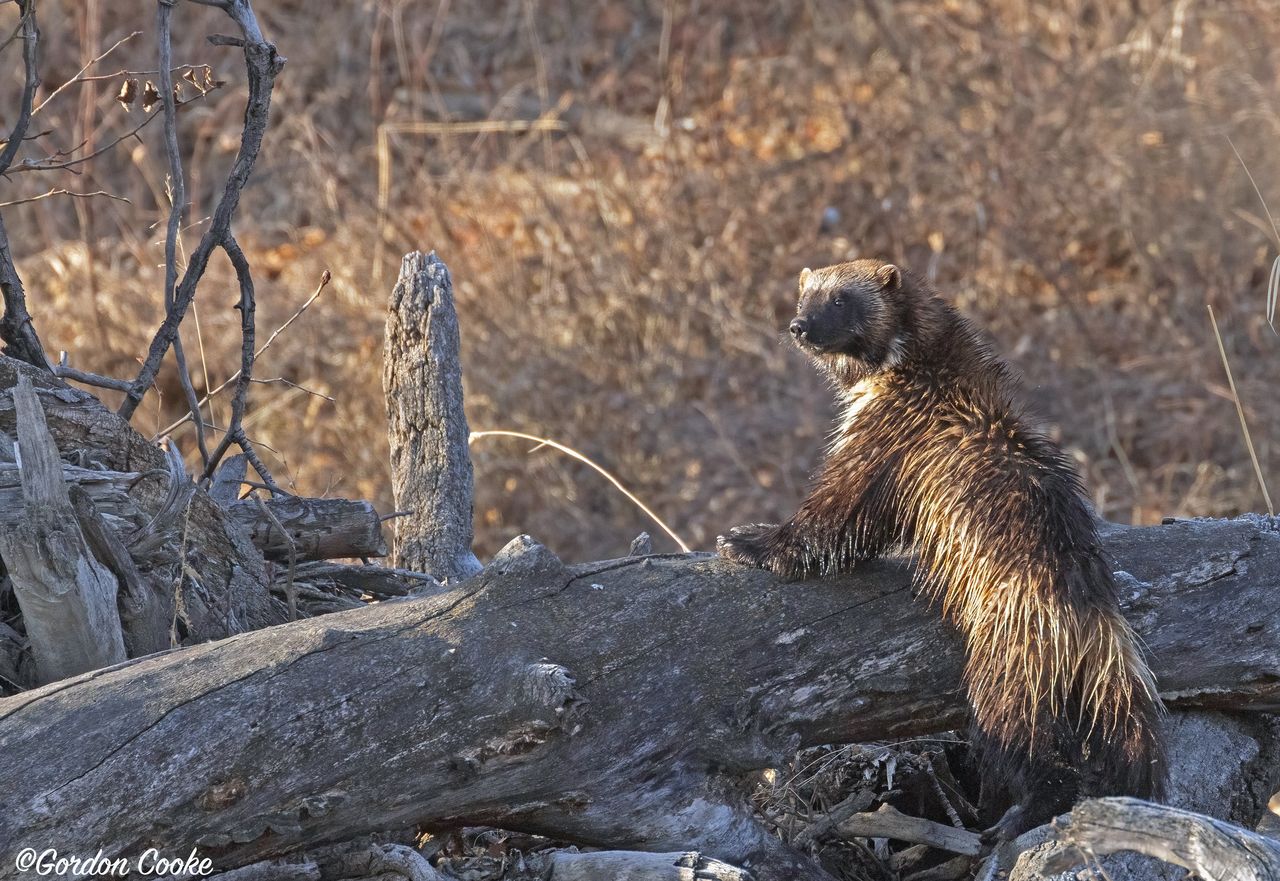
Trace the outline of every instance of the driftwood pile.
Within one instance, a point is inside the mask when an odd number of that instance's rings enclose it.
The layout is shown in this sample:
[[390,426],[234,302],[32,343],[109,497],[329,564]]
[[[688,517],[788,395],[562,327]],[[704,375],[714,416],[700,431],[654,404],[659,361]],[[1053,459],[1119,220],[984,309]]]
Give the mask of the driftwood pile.
[[[569,565],[525,535],[483,565],[471,552],[471,480],[450,273],[434,255],[407,255],[388,310],[385,380],[397,510],[384,516],[362,501],[297,498],[278,487],[242,426],[256,356],[253,278],[230,224],[266,132],[272,87],[285,62],[263,35],[248,0],[199,0],[227,12],[240,34],[213,40],[243,50],[249,87],[243,138],[218,206],[180,276],[174,247],[185,209],[173,90],[160,89],[174,203],[168,226],[165,315],[135,379],[95,376],[45,356],[0,221],[0,339],[0,695],[0,878],[36,877],[22,855],[31,847],[69,857],[200,856],[224,879],[635,879],[882,879],[1037,878],[1101,859],[1111,879],[1166,877],[1157,865],[1104,854],[1142,852],[1210,878],[1280,879],[1280,855],[1267,825],[1245,830],[1280,783],[1280,735],[1269,715],[1280,710],[1280,527],[1273,518],[1179,522],[1148,529],[1108,528],[1104,539],[1125,587],[1125,611],[1146,643],[1170,716],[1175,809],[1121,800],[1088,801],[1050,828],[988,853],[979,842],[957,730],[965,722],[957,638],[910,595],[910,561],[879,561],[846,578],[790,585],[703,554],[654,555],[643,537],[623,559]],[[177,336],[213,250],[230,258],[239,284],[243,358],[232,378],[232,419],[213,444]],[[177,451],[142,438],[128,422],[172,348],[187,402],[196,474]],[[20,0],[27,89],[0,159],[2,173],[21,149],[39,76],[35,0]],[[173,0],[158,0],[159,68],[168,71]],[[392,567],[372,562],[388,554],[381,527],[392,517],[398,532]],[[67,380],[122,396],[117,412]]]

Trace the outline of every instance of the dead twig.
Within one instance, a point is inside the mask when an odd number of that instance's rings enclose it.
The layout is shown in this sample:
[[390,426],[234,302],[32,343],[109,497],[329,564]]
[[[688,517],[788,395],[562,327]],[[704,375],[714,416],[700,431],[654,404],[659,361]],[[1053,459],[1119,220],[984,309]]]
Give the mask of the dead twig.
[[837,831],[844,836],[865,838],[884,837],[927,845],[967,856],[978,856],[982,850],[980,834],[904,814],[886,804],[874,812],[855,814],[838,824]]
[[[260,496],[254,495],[253,497],[259,509],[281,536],[289,549],[288,568],[286,586],[286,594],[290,621],[297,621],[297,592],[295,584],[295,578],[297,559],[297,546],[291,534],[281,523],[275,514]],[[250,458],[249,451],[245,451],[246,458]]]
[[[187,207],[184,175],[177,137],[176,103],[171,68],[172,62],[171,39],[171,15],[176,0],[157,0],[157,19],[160,91],[164,117],[165,150],[168,163],[170,210],[168,218],[165,247],[164,300],[166,313],[173,309],[177,279],[177,246],[180,233],[181,218]],[[192,383],[180,333],[173,337],[173,347],[180,383],[196,429],[197,446],[207,475],[210,457],[200,417],[200,404]]]
[[[133,128],[92,152],[81,157],[57,161],[60,157],[69,155],[82,147],[83,142],[69,151],[61,152],[41,160],[26,160],[22,163],[7,170],[8,174],[37,171],[70,170],[108,152],[125,140],[136,137],[140,131],[162,114],[153,114],[148,116]],[[176,101],[177,107],[184,107],[204,98],[219,86],[215,86],[204,93],[196,95],[184,101]]]
[[118,411],[123,418],[131,418],[158,372],[165,355],[175,339],[214,249],[225,245],[230,237],[230,224],[261,147],[267,123],[274,80],[285,62],[273,45],[264,39],[249,0],[226,0],[226,2],[205,4],[219,6],[241,27],[245,40],[244,52],[248,78],[249,93],[240,147],[209,226],[190,256],[186,270],[176,288],[172,304],[167,308],[165,318],[154,336],[141,369]]
[[[291,316],[271,333],[266,341],[254,354],[255,360],[267,350],[281,333],[287,329],[295,320],[301,316],[320,295],[331,280],[331,274],[328,270],[324,270],[319,284],[313,293]],[[204,396],[199,405],[203,406],[214,396],[225,389],[240,377],[240,371],[238,370],[225,381]],[[166,434],[171,433],[191,418],[191,414],[186,414],[163,429],[153,437],[153,441]]]
[[249,382],[260,384],[281,384],[298,390],[315,397],[318,397],[330,403],[336,403],[336,399],[331,396],[291,381],[283,377],[263,378],[252,377]]
[[103,190],[88,192],[77,192],[68,190],[64,188],[54,188],[42,194],[4,202],[0,202],[0,208],[14,206],[38,201],[55,196],[63,195],[74,198],[82,198],[103,197],[131,204],[128,198],[116,195]]
[[[4,300],[4,314],[0,321],[0,337],[6,345],[6,353],[34,365],[49,369],[49,365],[26,305],[25,292],[11,255],[9,243],[2,219],[0,219],[0,286]],[[25,78],[18,118],[0,155],[0,175],[9,169],[25,137],[31,118],[34,96],[40,82],[38,68],[38,31],[34,0],[19,0],[19,7],[22,13],[21,29]]]
[[836,831],[838,826],[853,815],[867,810],[876,800],[876,793],[870,789],[863,789],[854,793],[842,801],[825,814],[812,822],[796,834],[792,841],[792,846],[803,851],[810,843],[820,842]]
[[944,791],[935,769],[932,761],[926,757],[925,769],[933,792],[945,811],[952,825],[956,828],[964,829],[964,825],[957,811]]
[[67,353],[62,351],[58,365],[53,366],[53,373],[63,379],[68,379],[97,387],[123,392],[128,390],[131,384],[127,381],[92,373],[74,368],[67,364]]
[[280,487],[259,457],[250,440],[242,428],[234,440],[241,448],[249,463],[259,475],[265,484],[264,488],[278,495],[293,495]]
[[89,68],[103,60],[121,46],[136,37],[141,35],[142,31],[134,31],[119,40],[108,49],[85,64],[76,75],[55,89],[38,105],[32,110],[32,116],[36,115],[55,98],[66,89],[75,84],[110,79],[119,74],[85,77],[85,73]]
[[[223,455],[233,442],[239,443],[248,457],[251,451],[246,448],[248,441],[243,428],[243,422],[255,353],[255,291],[248,261],[234,237],[228,232],[222,243],[223,249],[233,264],[240,290],[240,298],[236,307],[241,314],[242,347],[241,364],[232,401],[232,415],[225,435],[213,453],[205,462],[204,480],[211,477]],[[199,403],[197,403],[193,415],[198,426]]]

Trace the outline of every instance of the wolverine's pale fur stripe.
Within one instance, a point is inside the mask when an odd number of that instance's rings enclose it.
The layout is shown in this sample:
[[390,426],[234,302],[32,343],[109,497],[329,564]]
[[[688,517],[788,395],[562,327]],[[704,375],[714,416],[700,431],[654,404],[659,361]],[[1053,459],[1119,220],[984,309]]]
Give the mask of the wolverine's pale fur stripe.
[[[919,585],[966,637],[965,682],[987,771],[1021,797],[1049,786],[1069,800],[1078,777],[1093,792],[1159,796],[1164,771],[1156,686],[1119,608],[1113,576],[1104,559],[1079,477],[1066,455],[1028,420],[1015,400],[1013,379],[973,326],[919,281],[877,261],[859,261],[803,274],[799,315],[791,331],[830,376],[844,405],[821,472],[810,495],[788,524],[739,528],[720,540],[725,555],[795,577],[839,572],[896,547],[917,553]],[[1050,799],[1039,807],[1051,811],[1061,806]]]

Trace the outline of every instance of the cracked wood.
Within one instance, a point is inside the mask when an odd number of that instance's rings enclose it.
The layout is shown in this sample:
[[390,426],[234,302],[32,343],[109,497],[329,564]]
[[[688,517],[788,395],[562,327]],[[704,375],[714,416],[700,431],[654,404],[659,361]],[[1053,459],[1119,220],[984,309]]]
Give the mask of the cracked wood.
[[[911,599],[906,561],[876,561],[848,578],[792,584],[706,556],[647,557],[567,567],[535,543],[518,539],[475,577],[440,595],[388,602],[147,658],[0,700],[0,878],[11,876],[15,850],[56,834],[61,848],[130,855],[152,845],[174,853],[197,845],[222,868],[244,865],[363,832],[413,826],[493,825],[618,849],[698,851],[752,871],[758,881],[812,875],[812,865],[786,850],[753,819],[733,777],[743,771],[776,765],[801,745],[922,735],[956,726],[964,718],[959,641],[923,603]],[[1105,540],[1125,583],[1125,608],[1148,647],[1163,691],[1176,704],[1273,711],[1280,707],[1280,536],[1273,519],[1254,518],[1108,530]]]

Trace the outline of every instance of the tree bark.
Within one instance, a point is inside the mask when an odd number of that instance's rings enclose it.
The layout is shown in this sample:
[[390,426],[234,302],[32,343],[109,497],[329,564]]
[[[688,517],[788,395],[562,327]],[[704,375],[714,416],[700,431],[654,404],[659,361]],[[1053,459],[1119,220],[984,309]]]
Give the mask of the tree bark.
[[473,470],[468,450],[469,433],[464,412],[458,325],[453,303],[452,281],[446,266],[434,255],[412,252],[404,257],[387,316],[384,385],[387,402],[393,490],[397,510],[407,512],[396,520],[395,565],[431,574],[444,582],[455,582],[474,574],[481,568],[472,551]]
[[0,554],[14,588],[35,658],[38,682],[48,683],[125,660],[125,648],[116,601],[118,589],[116,578],[93,554],[73,510],[56,445],[47,428],[44,413],[30,380],[23,376],[12,393],[16,417],[18,466],[23,505],[5,510],[0,518]]
[[[910,593],[907,562],[879,561],[846,578],[792,584],[706,556],[644,557],[567,567],[534,542],[519,538],[477,577],[432,597],[388,602],[152,657],[0,700],[0,878],[12,876],[16,849],[53,838],[70,851],[130,855],[152,846],[179,854],[196,845],[222,868],[240,866],[373,830],[486,824],[616,849],[697,851],[751,871],[758,880],[825,877],[754,821],[736,780],[743,771],[777,766],[803,745],[917,736],[955,727],[964,720],[959,639]],[[1280,536],[1271,517],[1184,522],[1153,528],[1107,530],[1106,542],[1124,582],[1126,611],[1148,647],[1163,694],[1176,705],[1274,711],[1280,708]]]

